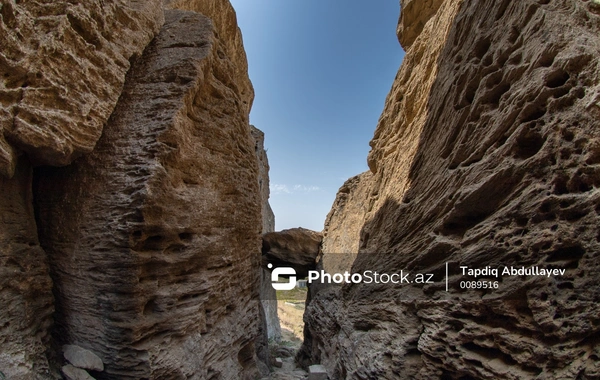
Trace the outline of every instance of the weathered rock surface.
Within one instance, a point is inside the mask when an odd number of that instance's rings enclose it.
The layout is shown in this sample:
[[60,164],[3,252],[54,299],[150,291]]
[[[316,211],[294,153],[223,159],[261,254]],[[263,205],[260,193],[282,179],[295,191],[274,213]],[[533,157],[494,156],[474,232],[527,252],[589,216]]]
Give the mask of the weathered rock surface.
[[102,360],[95,354],[89,350],[83,348],[76,345],[65,345],[63,348],[63,354],[65,359],[74,366],[80,368],[88,370],[103,371],[104,367]]
[[294,268],[300,277],[307,276],[308,271],[315,268],[317,256],[319,255],[322,241],[322,234],[314,231],[303,228],[294,228],[265,234],[264,233],[262,245],[263,261],[265,267],[269,263],[275,267],[282,266],[289,266]]
[[61,342],[88,347],[102,359],[106,370],[97,376],[101,379],[207,379],[211,378],[240,379],[258,377],[255,342],[260,338],[259,268],[260,264],[261,198],[258,186],[258,164],[248,122],[248,95],[236,81],[238,62],[227,51],[229,35],[217,32],[210,18],[191,12],[171,10],[165,13],[166,22],[160,33],[133,65],[118,103],[94,151],[65,168],[38,168],[36,188],[40,237],[50,258],[52,273],[55,281],[57,337]]
[[10,379],[30,379],[43,378],[48,375],[49,366],[45,353],[50,336],[48,330],[52,323],[52,314],[54,310],[52,294],[52,284],[49,273],[46,255],[39,244],[34,215],[32,189],[32,167],[27,158],[22,156],[18,160],[11,180],[0,175],[0,224],[0,371]]
[[48,378],[51,372],[45,353],[48,348],[53,305],[46,255],[39,245],[32,200],[32,163],[41,164],[65,165],[81,154],[92,150],[119,97],[132,56],[139,55],[163,22],[163,14],[160,1],[87,1],[22,2],[9,0],[0,3],[0,38],[2,45],[0,56],[0,190],[3,195],[0,204],[2,219],[0,230],[0,322],[0,370],[10,379]]
[[99,138],[104,124],[111,114],[121,92],[131,57],[140,54],[163,22],[162,0],[139,1],[110,0],[68,1],[63,0],[49,2],[5,0],[0,5],[0,38],[2,45],[0,58],[0,175],[12,177],[18,157],[24,150],[35,164],[66,165],[81,154],[90,152]]
[[[600,12],[592,1],[489,1],[467,2],[446,0],[439,2],[402,1],[403,14],[398,36],[408,51],[388,97],[374,137],[368,161],[372,173],[365,189],[354,185],[347,194],[339,194],[324,239],[323,259],[346,248],[359,247],[352,271],[434,273],[436,283],[371,286],[364,284],[325,288],[313,297],[307,308],[303,363],[323,363],[331,378],[368,379],[592,379],[600,377],[599,261],[600,243],[600,134]],[[566,269],[563,277],[504,277],[495,291],[461,291],[460,263],[474,267],[538,266]],[[444,287],[445,263],[450,265],[449,292]]]
[[246,53],[243,46],[242,34],[237,24],[237,20],[235,12],[229,0],[165,0],[165,5],[172,8],[192,11],[200,13],[208,17],[213,21],[216,35],[222,39],[223,43],[221,52],[231,59],[231,65],[229,74],[231,82],[235,83],[242,103],[247,113],[249,113],[254,99],[254,90],[248,76],[248,66]]
[[343,273],[350,270],[359,249],[359,241],[360,229],[366,221],[366,216],[368,204],[365,200],[369,195],[372,174],[368,171],[346,181],[339,190],[331,210],[325,219],[322,251],[328,253],[322,257],[322,268],[329,273]]

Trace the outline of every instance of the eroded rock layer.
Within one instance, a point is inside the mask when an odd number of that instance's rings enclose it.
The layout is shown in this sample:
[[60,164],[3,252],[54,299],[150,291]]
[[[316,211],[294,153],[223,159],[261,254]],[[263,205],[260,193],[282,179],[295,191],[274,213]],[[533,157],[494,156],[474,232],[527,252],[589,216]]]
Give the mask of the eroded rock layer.
[[[595,1],[447,1],[437,2],[420,2],[402,1],[403,8],[420,18],[401,17],[398,36],[408,51],[388,97],[374,137],[368,161],[372,173],[365,190],[355,185],[349,194],[338,194],[337,205],[344,198],[351,203],[333,209],[324,241],[324,257],[358,245],[359,252],[351,267],[353,271],[432,273],[436,280],[433,284],[372,285],[360,284],[326,289],[313,296],[306,314],[304,361],[325,363],[331,378],[368,379],[600,379],[599,257],[600,197],[600,8]],[[534,266],[565,269],[560,276],[503,276],[498,289],[483,291],[460,290],[460,264],[476,267]],[[445,262],[449,262],[449,292],[445,290]],[[354,237],[354,241],[343,240],[343,234]]]
[[0,371],[10,379],[35,379],[49,377],[49,368],[46,352],[50,338],[49,333],[53,310],[52,283],[50,279],[46,255],[40,246],[34,216],[32,190],[32,166],[25,157],[21,157],[16,165],[13,177],[10,180],[0,175],[0,187],[2,194],[0,198],[0,353]]
[[0,55],[0,165],[0,174],[9,177],[13,175],[18,155],[24,150],[35,164],[66,165],[81,154],[90,152],[99,138],[104,124],[111,114],[121,92],[131,57],[140,54],[163,22],[162,1],[91,0],[87,1],[25,1],[5,0],[0,5],[0,40],[2,44]]
[[243,379],[258,375],[255,343],[261,336],[259,291],[260,271],[261,197],[258,184],[258,163],[248,121],[248,97],[234,80],[238,63],[227,52],[225,35],[218,35],[211,19],[193,12],[170,10],[165,13],[166,22],[160,33],[133,65],[118,103],[94,151],[65,168],[40,168],[36,171],[38,182],[35,189],[42,244],[49,254],[56,295],[56,338],[60,343],[75,344],[95,352],[105,364],[104,372],[95,374],[100,379]]

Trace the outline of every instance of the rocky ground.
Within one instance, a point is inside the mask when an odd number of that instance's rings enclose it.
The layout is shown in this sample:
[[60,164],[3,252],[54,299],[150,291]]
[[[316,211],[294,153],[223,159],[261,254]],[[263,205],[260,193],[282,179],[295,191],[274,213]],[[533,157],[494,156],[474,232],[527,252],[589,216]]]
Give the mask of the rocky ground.
[[[295,357],[302,344],[304,321],[303,323],[304,302],[278,300],[278,313],[281,325],[282,337],[280,341],[272,341],[270,344],[270,355],[272,367],[272,374],[262,379],[277,380],[284,380],[307,379],[309,374],[303,369],[298,367],[295,361]],[[276,360],[281,359],[281,367],[277,367]],[[303,293],[306,297],[306,292],[296,289],[296,293]]]

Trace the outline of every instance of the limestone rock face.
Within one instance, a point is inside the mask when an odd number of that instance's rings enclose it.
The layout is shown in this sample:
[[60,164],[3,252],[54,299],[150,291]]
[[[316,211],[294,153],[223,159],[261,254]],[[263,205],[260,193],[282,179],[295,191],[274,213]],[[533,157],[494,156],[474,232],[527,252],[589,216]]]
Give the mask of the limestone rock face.
[[359,240],[360,230],[365,221],[367,209],[367,202],[365,202],[369,195],[372,176],[370,172],[365,172],[346,181],[339,190],[331,210],[326,218],[324,226],[323,252],[327,252],[322,261],[323,269],[330,273],[343,273],[350,270],[359,249]]
[[[336,204],[345,197],[344,207],[335,206],[324,239],[323,259],[343,247],[359,247],[352,271],[433,273],[435,284],[378,285],[352,284],[339,289],[330,287],[313,296],[305,314],[305,363],[323,363],[331,378],[426,379],[588,379],[600,377],[599,313],[600,193],[600,57],[600,11],[593,1],[487,1],[467,2],[446,0],[438,3],[437,11],[426,17],[402,16],[399,32],[407,54],[398,73],[373,138],[368,161],[372,173],[365,190],[356,185],[348,195],[339,194]],[[497,289],[490,291],[460,289],[460,264],[476,267],[537,266],[565,269],[564,275],[551,277],[503,276]],[[448,293],[444,285],[446,261],[449,265]],[[424,26],[412,39],[413,27],[422,21]],[[403,1],[403,11],[410,12],[409,1]]]
[[281,266],[290,266],[294,268],[301,277],[307,275],[308,270],[314,269],[316,263],[316,259],[320,252],[322,237],[321,233],[303,228],[293,228],[291,229],[268,233],[263,235],[263,245],[262,250],[264,263],[271,263],[274,267]]
[[51,281],[45,251],[40,247],[34,215],[32,189],[32,166],[24,156],[18,158],[12,179],[0,176],[0,219],[1,223],[0,232],[0,369],[7,378],[21,380],[47,377],[49,368],[45,352],[50,338],[48,330],[52,323],[52,314],[54,310]]
[[261,336],[259,291],[260,269],[261,197],[258,185],[258,165],[248,120],[248,96],[236,82],[237,63],[227,50],[228,35],[219,33],[209,18],[192,12],[170,10],[165,13],[165,23],[158,35],[131,68],[119,101],[94,151],[65,168],[38,168],[36,188],[40,237],[49,256],[55,285],[57,340],[89,349],[103,359],[105,370],[97,375],[99,379],[208,379],[212,378],[235,379],[258,377],[255,341]]
[[68,1],[62,0],[49,2],[5,0],[0,5],[0,38],[2,45],[0,62],[0,175],[13,176],[19,153],[26,152],[34,164],[66,165],[79,155],[90,152],[99,138],[104,124],[112,112],[120,94],[132,56],[139,55],[155,34],[163,21],[162,2],[158,0],[140,1],[110,0]]

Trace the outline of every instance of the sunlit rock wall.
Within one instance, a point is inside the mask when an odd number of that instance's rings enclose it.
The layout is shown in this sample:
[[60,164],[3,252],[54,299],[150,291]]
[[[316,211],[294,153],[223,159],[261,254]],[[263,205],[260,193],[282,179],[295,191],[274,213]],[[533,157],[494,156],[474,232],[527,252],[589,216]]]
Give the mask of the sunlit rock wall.
[[[344,197],[351,203],[332,210],[324,241],[324,257],[358,246],[358,254],[352,265],[352,271],[432,273],[437,281],[433,284],[371,285],[346,285],[341,289],[329,288],[314,296],[305,315],[307,338],[303,352],[305,364],[323,362],[332,378],[375,379],[579,379],[600,377],[598,257],[600,250],[600,131],[600,7],[593,1],[448,1],[402,1],[403,15],[398,29],[406,54],[376,129],[368,159],[371,172],[367,191],[356,186],[348,194],[338,193],[337,206]],[[476,267],[533,266],[565,269],[564,275],[548,277],[502,277],[498,289],[487,291],[460,290],[460,264]],[[445,262],[450,263],[449,292],[445,292]]]

